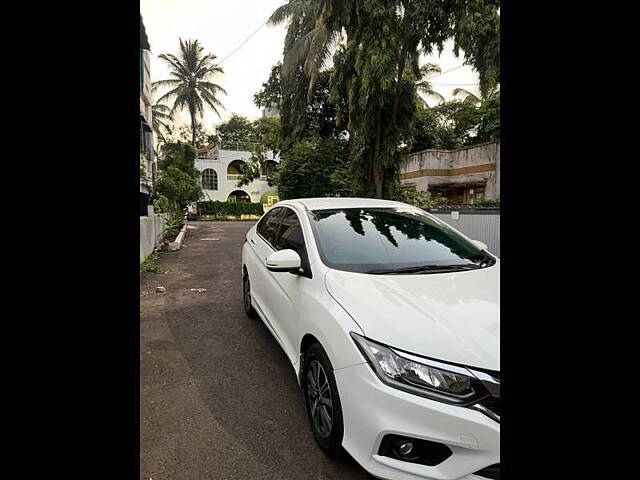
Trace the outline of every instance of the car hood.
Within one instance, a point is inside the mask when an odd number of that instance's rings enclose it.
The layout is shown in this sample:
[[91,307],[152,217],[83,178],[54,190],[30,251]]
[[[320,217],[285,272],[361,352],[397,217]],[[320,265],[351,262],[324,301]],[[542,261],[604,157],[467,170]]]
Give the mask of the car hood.
[[500,371],[500,308],[499,263],[487,268],[453,273],[406,275],[373,275],[329,269],[325,277],[326,287],[329,293],[353,318],[362,329],[366,337],[398,349],[444,361]]

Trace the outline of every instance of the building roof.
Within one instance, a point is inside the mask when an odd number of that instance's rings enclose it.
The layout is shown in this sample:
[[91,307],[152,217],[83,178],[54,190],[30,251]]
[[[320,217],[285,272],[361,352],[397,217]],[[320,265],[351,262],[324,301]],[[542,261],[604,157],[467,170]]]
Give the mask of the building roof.
[[150,46],[146,32],[146,30],[143,22],[142,15],[140,15],[140,49],[146,50],[150,50]]
[[295,202],[302,205],[309,210],[321,210],[343,208],[377,208],[407,206],[400,202],[379,199],[365,198],[330,197],[329,197],[323,198],[306,198],[286,200],[278,203],[281,204],[291,203]]

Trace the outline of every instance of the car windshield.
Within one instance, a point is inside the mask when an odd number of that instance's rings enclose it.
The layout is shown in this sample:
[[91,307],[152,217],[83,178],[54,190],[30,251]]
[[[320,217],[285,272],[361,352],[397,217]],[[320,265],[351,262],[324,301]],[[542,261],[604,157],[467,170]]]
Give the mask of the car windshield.
[[434,273],[481,268],[495,263],[494,259],[440,221],[413,207],[394,207],[390,208],[351,208],[310,211],[309,215],[321,258],[329,268],[354,272],[377,274]]

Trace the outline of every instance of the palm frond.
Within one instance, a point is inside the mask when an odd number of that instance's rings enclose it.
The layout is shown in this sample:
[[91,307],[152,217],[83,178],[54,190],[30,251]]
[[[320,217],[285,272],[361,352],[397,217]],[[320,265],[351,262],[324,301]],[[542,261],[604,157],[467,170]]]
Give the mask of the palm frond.
[[461,88],[455,88],[452,92],[453,96],[462,98],[466,103],[476,104],[480,103],[481,99],[477,96],[471,92],[465,89]]
[[289,0],[288,2],[282,5],[275,10],[268,19],[267,24],[271,26],[275,26],[280,25],[296,17],[299,18],[309,13],[312,6],[310,0]]
[[442,73],[441,67],[436,64],[428,63],[421,66],[420,69],[421,78],[424,78],[428,76]]

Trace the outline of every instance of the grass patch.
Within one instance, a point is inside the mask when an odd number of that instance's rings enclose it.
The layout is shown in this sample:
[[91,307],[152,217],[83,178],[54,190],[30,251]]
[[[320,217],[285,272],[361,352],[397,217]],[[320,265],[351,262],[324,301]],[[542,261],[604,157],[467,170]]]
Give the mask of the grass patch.
[[140,266],[140,273],[162,273],[163,271],[160,266],[157,262],[158,256],[154,254],[152,254],[144,260]]

